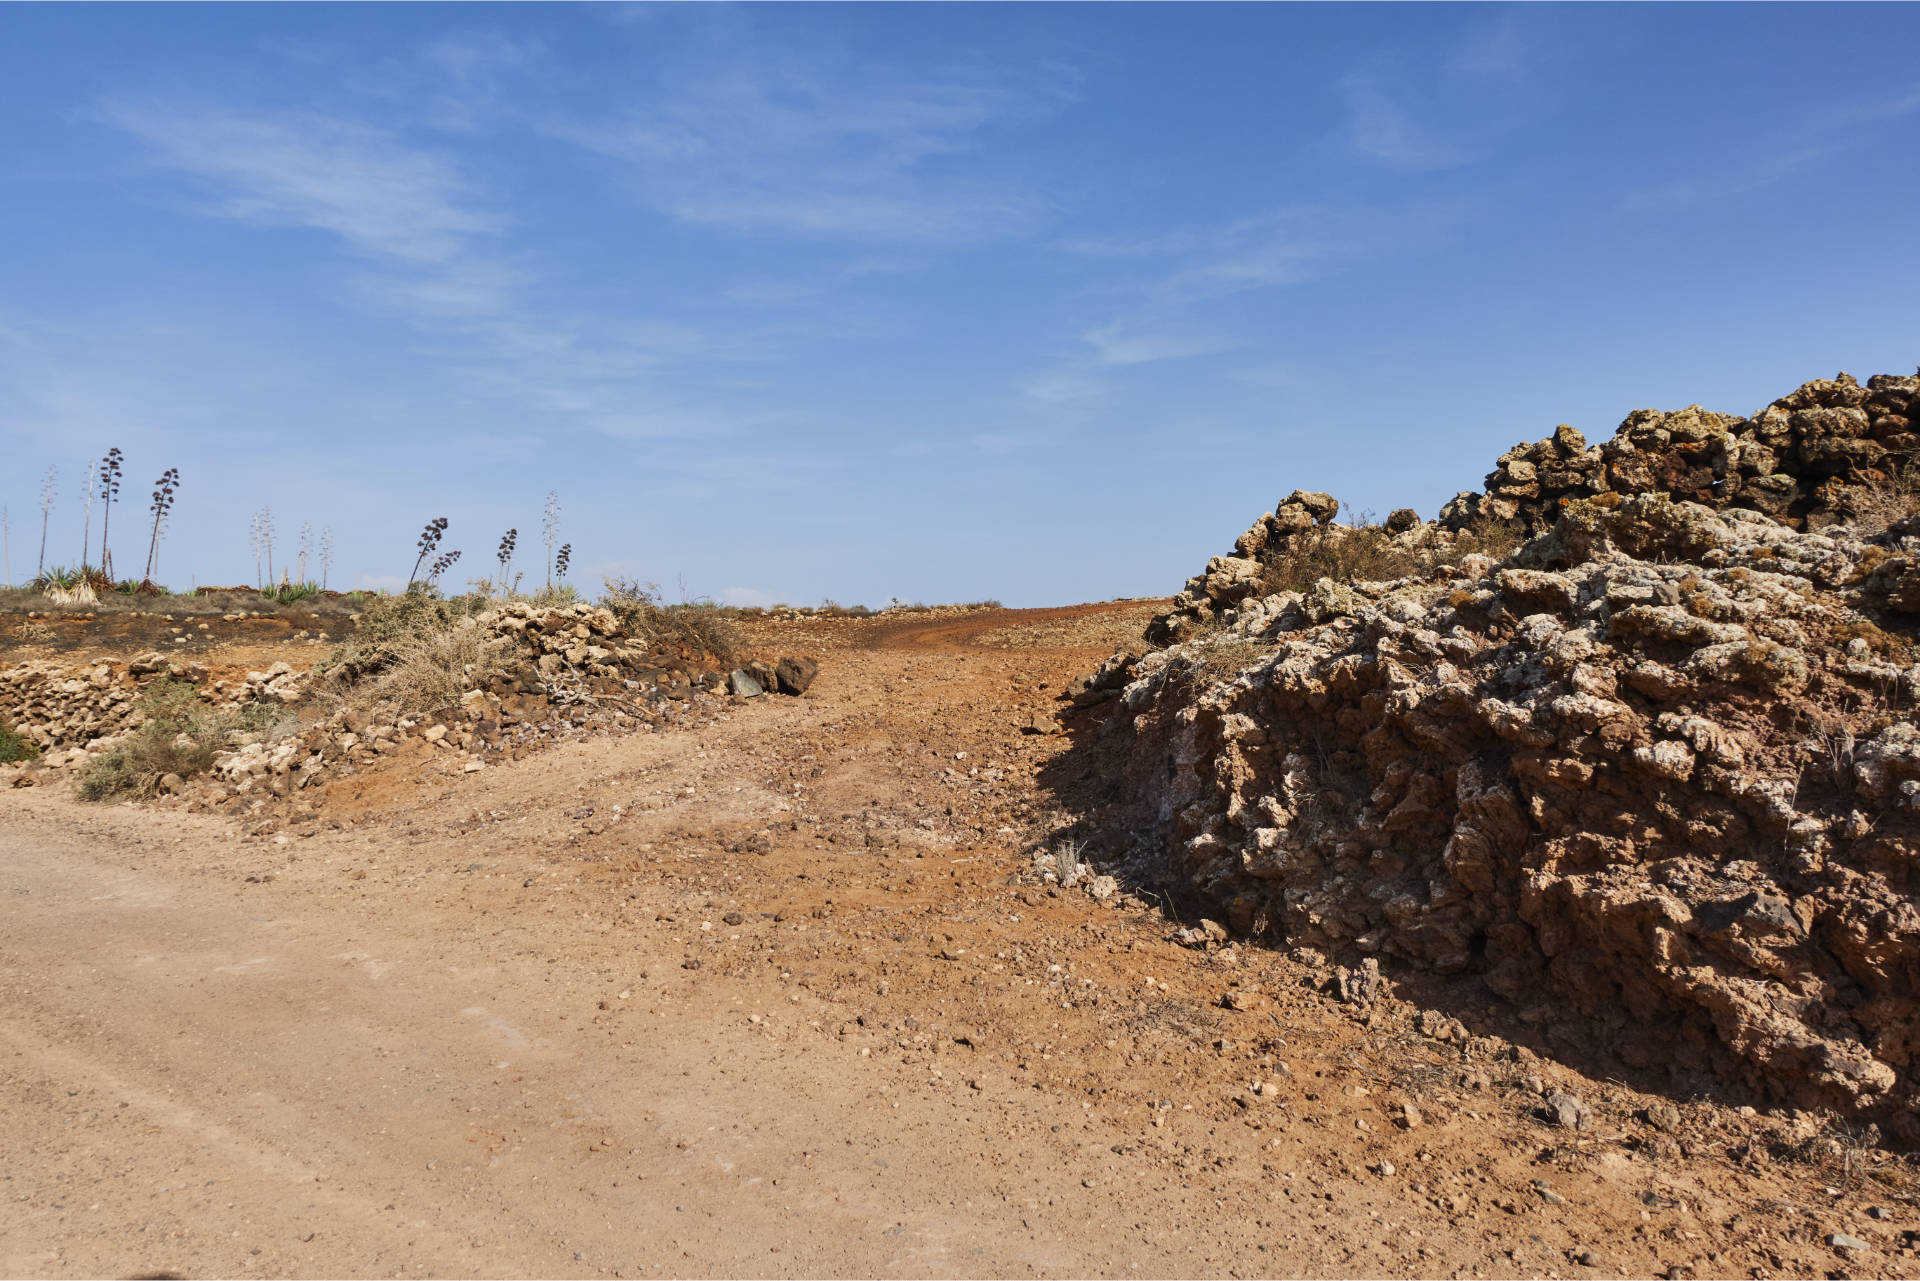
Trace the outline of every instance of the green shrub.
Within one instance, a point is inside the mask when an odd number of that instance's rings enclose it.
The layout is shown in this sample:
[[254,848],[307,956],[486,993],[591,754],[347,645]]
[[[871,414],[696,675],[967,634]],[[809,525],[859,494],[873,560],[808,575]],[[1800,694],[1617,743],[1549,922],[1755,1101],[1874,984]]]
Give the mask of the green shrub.
[[34,759],[40,754],[35,744],[19,733],[7,717],[0,712],[0,764],[12,763]]
[[322,590],[317,582],[308,581],[299,583],[286,582],[262,592],[262,596],[284,606],[303,600],[320,597]]
[[30,590],[45,592],[52,590],[73,591],[84,585],[93,589],[96,594],[108,592],[113,589],[113,585],[102,570],[92,566],[82,565],[76,568],[62,567],[51,567],[32,579],[28,585]]

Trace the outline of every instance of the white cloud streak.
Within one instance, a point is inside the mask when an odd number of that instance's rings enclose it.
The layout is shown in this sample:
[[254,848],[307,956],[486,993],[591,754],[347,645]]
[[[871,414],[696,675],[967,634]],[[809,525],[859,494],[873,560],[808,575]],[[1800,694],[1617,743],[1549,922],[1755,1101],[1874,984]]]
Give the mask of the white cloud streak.
[[147,144],[158,163],[207,183],[218,191],[210,213],[258,225],[315,229],[333,233],[359,254],[408,263],[437,265],[455,258],[471,238],[500,231],[502,219],[473,207],[473,192],[448,160],[404,145],[384,130],[313,113],[271,119],[234,113],[115,101],[102,108],[105,120]]
[[613,122],[575,120],[551,124],[553,134],[627,165],[639,200],[679,220],[746,231],[772,231],[810,237],[955,244],[1034,230],[1048,212],[1047,202],[980,168],[979,136],[999,123],[1035,109],[1034,97],[988,79],[958,75],[918,81],[843,76],[791,59],[763,58],[691,79]]
[[1408,112],[1373,76],[1357,74],[1344,77],[1336,86],[1347,106],[1346,138],[1351,148],[1362,156],[1390,168],[1406,171],[1436,171],[1461,166],[1470,158],[1464,150],[1445,141],[1417,123]]

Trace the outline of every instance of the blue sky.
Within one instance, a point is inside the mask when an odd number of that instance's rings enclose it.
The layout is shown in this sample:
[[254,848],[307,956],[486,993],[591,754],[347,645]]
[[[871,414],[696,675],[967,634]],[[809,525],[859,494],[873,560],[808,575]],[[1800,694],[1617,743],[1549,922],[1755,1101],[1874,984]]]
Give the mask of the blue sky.
[[1361,509],[1436,508],[1510,445],[1567,421],[1602,436],[1636,406],[1753,410],[1808,377],[1913,370],[1920,357],[1920,84],[1916,6],[681,6],[9,6],[0,18],[0,500],[10,509],[12,576],[33,570],[41,474],[60,468],[50,559],[77,560],[85,463],[117,444],[130,460],[114,545],[127,569],[154,477],[174,465],[184,478],[159,567],[177,585],[250,580],[249,516],[271,506],[283,558],[305,523],[334,534],[334,585],[397,583],[424,521],[445,514],[465,571],[485,572],[508,525],[536,575],[542,499],[557,490],[582,585],[614,571],[738,603],[997,598],[1024,605],[1168,592],[1293,487],[1328,489]]

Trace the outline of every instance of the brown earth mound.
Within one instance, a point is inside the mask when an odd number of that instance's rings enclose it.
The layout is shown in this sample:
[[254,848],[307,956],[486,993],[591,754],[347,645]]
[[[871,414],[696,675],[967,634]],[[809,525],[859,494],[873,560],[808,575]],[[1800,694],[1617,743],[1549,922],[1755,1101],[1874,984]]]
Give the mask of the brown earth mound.
[[[1259,592],[1290,541],[1329,527],[1331,503],[1298,493],[1201,577],[1150,632],[1172,646],[1116,655],[1076,696],[1115,709],[1089,750],[1122,757],[1128,795],[1103,818],[1109,831],[1135,830],[1136,872],[1170,878],[1218,905],[1237,929],[1393,968],[1476,976],[1569,1056],[1672,1075],[1683,1091],[1719,1085],[1759,1098],[1833,1107],[1915,1137],[1920,860],[1920,758],[1911,616],[1920,606],[1920,522],[1834,524],[1834,516],[1898,485],[1887,450],[1912,445],[1905,427],[1920,378],[1811,383],[1748,421],[1690,411],[1632,415],[1612,442],[1590,450],[1571,431],[1505,458],[1493,494],[1454,502],[1440,528],[1404,521],[1387,538],[1431,558],[1410,576],[1387,582],[1319,580],[1303,591]],[[1447,544],[1486,517],[1545,529],[1504,562],[1473,554],[1445,562]],[[1653,488],[1681,476],[1685,502]],[[1552,449],[1562,464],[1544,469],[1533,455]]]

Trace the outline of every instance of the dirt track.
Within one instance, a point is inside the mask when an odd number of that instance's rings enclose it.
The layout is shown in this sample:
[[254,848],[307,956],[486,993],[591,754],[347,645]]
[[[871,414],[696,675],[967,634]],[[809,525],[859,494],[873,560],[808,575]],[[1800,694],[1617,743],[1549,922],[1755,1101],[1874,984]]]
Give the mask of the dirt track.
[[[1270,951],[1182,949],[1161,911],[1022,884],[1033,846],[1101,775],[1063,736],[1020,733],[1068,680],[1137,632],[1149,606],[769,626],[760,648],[819,653],[823,676],[804,700],[760,700],[702,728],[577,744],[467,777],[395,772],[334,795],[322,820],[277,836],[245,837],[223,819],[79,804],[55,787],[0,791],[0,1101],[0,1273],[32,1275],[1601,1275],[1913,1274],[1902,1232],[1918,1223],[1896,1171],[1766,1158],[1737,1113],[1685,1101],[1673,1135],[1635,1119],[1654,1100],[1520,1054],[1481,1055],[1417,1036],[1399,1014],[1361,1022],[1304,983],[1318,977]],[[1579,1134],[1543,1120],[1537,1083],[1581,1094],[1598,1122]],[[1835,1231],[1873,1244],[1855,1257],[1826,1244]]]

